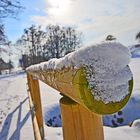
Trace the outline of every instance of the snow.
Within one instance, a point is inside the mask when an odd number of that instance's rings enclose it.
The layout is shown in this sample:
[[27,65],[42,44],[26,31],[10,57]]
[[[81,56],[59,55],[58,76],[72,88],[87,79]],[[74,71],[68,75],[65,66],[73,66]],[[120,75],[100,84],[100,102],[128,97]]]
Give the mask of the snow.
[[140,73],[140,59],[138,58],[132,59],[132,62],[130,63],[130,67],[132,71],[134,82],[134,89],[139,90],[140,90],[140,77],[139,79],[140,75],[139,77]]
[[55,58],[43,63],[31,66],[27,68],[27,71],[32,73],[34,71],[61,70],[64,68],[70,68],[78,69],[82,67],[84,68],[84,73],[89,84],[89,89],[90,89],[95,100],[101,101],[105,103],[106,104],[112,102],[118,102],[124,99],[129,93],[129,86],[128,82],[132,79],[132,75],[128,65],[130,61],[130,53],[128,49],[126,47],[119,43],[113,42],[106,42],[104,43],[90,46],[81,48],[78,50],[69,54],[62,58],[58,59]]
[[[139,119],[140,119],[140,91],[138,92],[134,91],[132,96],[126,106],[120,111],[111,115],[107,115],[103,116],[103,122],[104,126],[116,127],[118,126],[131,125],[131,122],[132,124],[134,120]],[[44,121],[47,126],[55,127],[62,126],[60,117],[60,110],[59,103],[54,103],[48,106],[44,106],[43,110],[44,114]]]
[[104,134],[105,134],[104,136],[105,140],[126,140],[124,139],[129,140],[139,140],[140,137],[139,130],[132,127],[126,126],[118,128],[116,128],[104,127]]
[[20,140],[18,139],[27,140],[32,140],[34,139],[32,125],[30,115],[29,107],[29,103],[27,94],[26,89],[25,75],[21,74],[12,74],[14,75],[4,76],[6,77],[2,76],[0,78],[0,140]]
[[60,127],[62,126],[61,121],[61,117],[59,104],[53,104],[55,105],[51,105],[47,108],[46,106],[43,110],[45,111],[43,111],[44,113],[43,112],[44,117],[43,115],[45,123],[47,126]]
[[140,119],[139,119],[135,121],[134,122],[132,126],[133,127],[140,130]]
[[134,91],[129,101],[125,107],[120,111],[111,115],[107,115],[103,116],[103,122],[105,126],[117,127],[117,126],[132,125],[130,124],[134,122],[133,121],[140,118],[140,112],[139,114],[140,110],[140,91],[134,90]]
[[135,58],[140,57],[140,44],[135,44],[137,45],[130,46],[130,49],[132,58]]
[[[111,126],[113,127],[112,120],[114,120],[115,124],[117,124],[119,126],[127,125],[132,123],[134,120],[139,119],[140,119],[140,112],[139,114],[140,110],[140,75],[139,77],[140,73],[140,59],[138,58],[133,58],[130,63],[129,65],[132,71],[134,82],[133,92],[131,97],[129,101],[126,105],[122,110],[122,114],[123,115],[119,116],[118,113],[117,113],[110,115],[106,116],[103,118],[104,122],[104,125]],[[123,122],[122,123],[118,123],[117,120],[117,118],[123,118]],[[116,114],[116,118],[114,117]]]
[[46,62],[41,63],[39,64],[33,65],[27,68],[27,71],[46,70],[60,70],[64,68],[68,68],[71,67],[78,68],[82,65],[91,65],[92,63],[96,65],[97,65],[99,73],[100,72],[104,72],[104,71],[113,69],[113,70],[117,71],[124,68],[125,66],[129,64],[130,60],[130,53],[127,47],[126,47],[119,43],[115,42],[105,42],[100,44],[84,47],[83,47],[71,53],[70,53],[64,57],[60,58],[61,59],[54,58]]

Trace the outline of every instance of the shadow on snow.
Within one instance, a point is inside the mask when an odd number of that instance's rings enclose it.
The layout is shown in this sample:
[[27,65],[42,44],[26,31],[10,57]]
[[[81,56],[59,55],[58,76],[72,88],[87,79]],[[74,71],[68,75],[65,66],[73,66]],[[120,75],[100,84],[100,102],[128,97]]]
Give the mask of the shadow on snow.
[[15,112],[18,110],[18,113],[17,124],[16,128],[13,133],[10,137],[9,140],[15,140],[13,139],[18,140],[20,139],[20,131],[21,129],[24,125],[28,119],[30,115],[30,114],[29,110],[22,120],[21,121],[22,106],[26,101],[28,98],[27,96],[21,103],[20,101],[20,103],[11,113],[10,112],[6,118],[1,131],[0,134],[0,140],[6,140],[8,139],[8,135],[12,120],[12,118]]

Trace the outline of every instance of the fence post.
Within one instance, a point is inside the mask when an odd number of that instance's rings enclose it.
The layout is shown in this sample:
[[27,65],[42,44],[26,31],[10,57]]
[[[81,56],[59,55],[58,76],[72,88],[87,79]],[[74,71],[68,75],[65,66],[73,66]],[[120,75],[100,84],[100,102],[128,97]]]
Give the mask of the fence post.
[[60,100],[61,114],[63,130],[63,134],[64,140],[104,140],[103,132],[103,128],[102,123],[101,116],[98,115],[92,112],[91,112],[79,104],[66,97],[62,97]]
[[34,130],[35,138],[37,140],[41,140],[41,139],[43,140],[44,136],[44,132],[43,119],[42,114],[41,99],[40,94],[39,83],[37,79],[33,78],[33,76],[28,74],[27,75],[28,86],[29,90],[28,91],[29,95],[30,111],[31,109],[32,121]]

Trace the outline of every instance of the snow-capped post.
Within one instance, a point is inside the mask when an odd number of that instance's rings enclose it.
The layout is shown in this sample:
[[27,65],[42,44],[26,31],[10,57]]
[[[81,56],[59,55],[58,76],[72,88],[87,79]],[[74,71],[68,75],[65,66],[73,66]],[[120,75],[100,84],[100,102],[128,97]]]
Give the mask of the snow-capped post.
[[[30,66],[26,70],[29,75],[32,75],[38,79],[39,79],[60,92],[65,96],[76,102],[80,106],[82,106],[88,110],[92,116],[92,112],[102,115],[107,114],[111,114],[116,112],[120,110],[128,101],[132,92],[133,82],[132,74],[130,69],[128,65],[131,57],[128,48],[119,43],[115,42],[106,42],[99,44],[81,48],[69,54],[62,58],[58,59],[55,58],[45,62],[35,65]],[[67,113],[63,113],[63,119],[66,114]]]

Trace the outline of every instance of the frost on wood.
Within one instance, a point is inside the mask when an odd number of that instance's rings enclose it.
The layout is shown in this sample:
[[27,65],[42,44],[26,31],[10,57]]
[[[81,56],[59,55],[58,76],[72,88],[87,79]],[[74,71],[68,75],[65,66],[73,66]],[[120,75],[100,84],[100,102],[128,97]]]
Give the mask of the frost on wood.
[[61,70],[65,68],[71,68],[78,69],[82,67],[84,70],[85,76],[88,82],[89,88],[91,91],[93,95],[95,100],[101,101],[105,103],[106,104],[112,102],[118,102],[125,98],[129,93],[129,83],[128,83],[132,78],[132,76],[130,71],[128,65],[130,61],[130,54],[128,48],[119,43],[107,42],[104,43],[95,45],[93,45],[88,47],[84,47],[69,54],[62,58],[58,59],[55,58],[43,63],[31,66],[26,70],[29,71],[36,71],[57,70],[57,71]]

